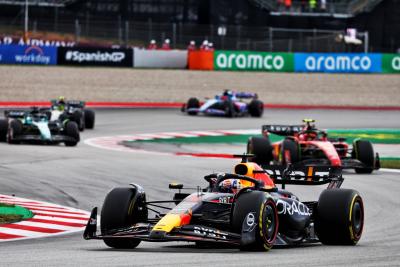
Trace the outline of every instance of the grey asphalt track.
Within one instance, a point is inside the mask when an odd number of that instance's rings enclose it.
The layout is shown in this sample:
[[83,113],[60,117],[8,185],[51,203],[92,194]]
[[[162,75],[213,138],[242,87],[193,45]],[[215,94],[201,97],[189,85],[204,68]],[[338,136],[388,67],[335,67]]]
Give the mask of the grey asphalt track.
[[[400,174],[379,171],[371,175],[357,175],[352,172],[346,173],[343,187],[357,189],[363,197],[366,210],[365,229],[362,238],[357,246],[353,247],[316,245],[291,248],[274,249],[267,253],[253,252],[241,252],[234,249],[196,248],[188,243],[141,243],[136,250],[116,250],[107,248],[101,241],[84,241],[80,234],[40,239],[0,243],[0,266],[71,266],[94,265],[117,266],[304,266],[394,266],[400,264]],[[231,171],[235,161],[228,159],[214,159],[165,156],[161,155],[128,153],[98,149],[81,143],[77,147],[0,144],[0,193],[47,201],[88,210],[95,206],[100,207],[107,192],[112,188],[118,186],[125,186],[132,182],[140,184],[145,188],[149,199],[168,198],[172,196],[167,184],[172,181],[178,181],[190,186],[205,185],[202,176],[214,171]],[[315,118],[321,128],[400,128],[399,112],[308,110],[267,110],[262,119],[246,118],[233,119],[183,116],[176,110],[98,110],[95,130],[87,130],[81,134],[82,139],[102,136],[169,131],[258,128],[263,123],[299,123],[302,118],[308,117]],[[315,200],[323,187],[292,187],[287,188],[299,195],[301,200]]]

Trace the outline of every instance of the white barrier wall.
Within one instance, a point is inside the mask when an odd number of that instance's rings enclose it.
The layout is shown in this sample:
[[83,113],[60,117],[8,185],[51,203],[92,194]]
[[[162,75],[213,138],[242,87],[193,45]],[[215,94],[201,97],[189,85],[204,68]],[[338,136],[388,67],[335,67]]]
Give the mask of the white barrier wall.
[[148,50],[144,49],[134,48],[134,62],[133,67],[140,68],[161,68],[182,69],[186,69],[188,60],[188,52],[185,50]]

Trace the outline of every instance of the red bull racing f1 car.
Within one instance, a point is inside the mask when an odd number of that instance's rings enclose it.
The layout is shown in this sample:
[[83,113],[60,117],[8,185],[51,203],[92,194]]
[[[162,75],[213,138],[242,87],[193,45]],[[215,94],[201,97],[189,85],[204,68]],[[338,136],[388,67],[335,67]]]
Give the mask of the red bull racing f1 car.
[[[363,200],[356,190],[340,189],[343,180],[340,169],[309,166],[302,170],[276,166],[265,171],[256,163],[247,161],[248,155],[244,155],[242,162],[236,165],[234,169],[235,173],[213,173],[204,177],[208,185],[202,190],[199,186],[194,193],[183,193],[184,188],[182,184],[170,184],[170,188],[179,190],[171,200],[147,201],[145,191],[141,186],[134,184],[129,187],[113,188],[104,199],[100,220],[100,231],[97,230],[97,207],[93,210],[84,232],[84,239],[101,239],[108,247],[117,248],[132,249],[138,246],[141,241],[157,242],[178,241],[188,241],[202,244],[217,243],[237,247],[243,250],[268,250],[275,245],[299,245],[305,243],[321,242],[325,244],[355,245],[361,237],[364,221]],[[318,201],[303,202],[291,192],[277,188],[276,184],[288,184],[315,185],[328,184],[328,188],[321,193]]]
[[[256,155],[253,160],[264,166],[273,164],[285,166],[289,163],[298,166],[310,165],[331,166],[347,169],[354,169],[358,173],[372,173],[372,171],[380,168],[379,154],[375,153],[371,142],[367,140],[357,139],[353,141],[352,147],[347,144],[345,138],[329,138],[326,132],[315,128],[314,120],[308,119],[304,119],[304,125],[262,125],[262,137],[251,137],[248,142],[247,149],[247,153]],[[268,137],[270,133],[286,137],[283,141],[271,143]]]
[[[239,117],[243,116],[262,117],[264,109],[264,103],[258,99],[258,95],[254,93],[242,92],[237,92],[226,90],[222,94],[216,95],[214,99],[209,99],[201,104],[197,98],[190,98],[187,103],[183,105],[181,111],[185,112],[189,115],[193,115],[202,114],[215,116],[230,117]],[[250,102],[245,102],[244,99],[251,99]]]

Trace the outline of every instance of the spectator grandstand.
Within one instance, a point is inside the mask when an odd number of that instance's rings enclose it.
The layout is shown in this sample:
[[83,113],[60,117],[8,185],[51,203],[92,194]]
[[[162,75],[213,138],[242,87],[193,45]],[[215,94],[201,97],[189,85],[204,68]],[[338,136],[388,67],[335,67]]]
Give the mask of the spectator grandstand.
[[[73,42],[77,44],[92,44],[106,46],[139,46],[146,47],[152,39],[161,44],[169,37],[171,48],[186,48],[188,43],[193,40],[200,44],[206,39],[213,43],[216,49],[249,49],[269,51],[312,52],[344,52],[349,51],[346,43],[340,42],[339,35],[344,34],[349,27],[357,29],[362,45],[356,47],[352,51],[385,52],[396,52],[400,45],[400,8],[398,0],[240,0],[67,0],[29,0],[29,36],[35,38],[55,38],[65,42]],[[17,39],[24,27],[24,1],[0,0],[0,37],[11,36]],[[221,25],[227,30],[223,37],[217,33]]]

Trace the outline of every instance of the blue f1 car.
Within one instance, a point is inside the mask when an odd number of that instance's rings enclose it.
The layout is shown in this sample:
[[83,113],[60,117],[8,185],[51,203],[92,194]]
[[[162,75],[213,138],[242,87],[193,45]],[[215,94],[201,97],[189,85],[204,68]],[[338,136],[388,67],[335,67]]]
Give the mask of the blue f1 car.
[[[182,106],[181,111],[185,112],[189,115],[194,115],[201,114],[218,116],[233,117],[246,116],[250,115],[252,117],[262,117],[264,108],[263,102],[259,100],[257,94],[253,93],[243,92],[235,92],[228,90],[223,90],[225,91],[221,94],[216,95],[214,99],[209,99],[201,104],[197,98],[190,98],[187,103]],[[251,99],[250,102],[245,102],[244,99]]]

